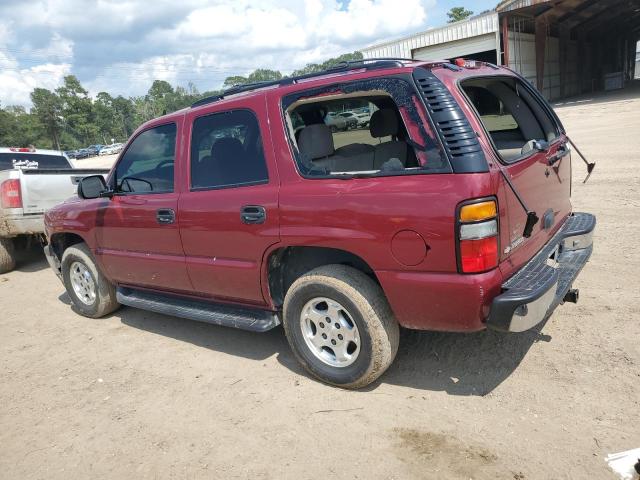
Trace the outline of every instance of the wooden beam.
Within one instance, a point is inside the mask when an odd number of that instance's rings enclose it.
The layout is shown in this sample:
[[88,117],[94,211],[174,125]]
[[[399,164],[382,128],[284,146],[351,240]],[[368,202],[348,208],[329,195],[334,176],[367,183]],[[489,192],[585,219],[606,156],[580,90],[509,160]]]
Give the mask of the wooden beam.
[[502,21],[502,37],[504,57],[504,65],[509,68],[509,43],[508,16],[504,14]]
[[569,29],[563,29],[558,33],[560,33],[559,40],[559,57],[560,79],[560,96],[561,98],[565,97],[567,77],[568,53],[568,48],[570,33]]
[[536,88],[542,93],[543,89],[545,56],[546,50],[547,25],[543,18],[537,18],[535,21],[535,43],[536,65]]

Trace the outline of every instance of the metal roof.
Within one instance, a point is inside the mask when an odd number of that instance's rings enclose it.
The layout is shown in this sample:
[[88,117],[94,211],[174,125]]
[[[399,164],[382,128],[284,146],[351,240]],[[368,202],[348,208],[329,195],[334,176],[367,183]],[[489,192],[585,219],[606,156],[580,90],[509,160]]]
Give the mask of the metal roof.
[[501,13],[519,9],[541,4],[550,3],[552,0],[503,0],[497,5],[496,10]]
[[360,50],[366,58],[395,57],[412,58],[412,50],[429,46],[497,32],[499,28],[498,13],[492,10],[491,12],[436,28],[431,29],[395,40],[380,43],[369,46]]

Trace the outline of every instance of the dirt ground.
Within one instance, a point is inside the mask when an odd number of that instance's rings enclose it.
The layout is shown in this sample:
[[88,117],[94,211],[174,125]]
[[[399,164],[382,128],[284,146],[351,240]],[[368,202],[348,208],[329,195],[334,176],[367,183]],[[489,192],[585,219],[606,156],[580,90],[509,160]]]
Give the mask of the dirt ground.
[[8,479],[137,478],[371,479],[442,478],[486,479],[613,478],[604,461],[605,454],[640,447],[640,297],[638,233],[640,226],[640,93],[629,93],[562,105],[557,110],[577,145],[598,165],[589,183],[582,185],[586,170],[574,154],[574,207],[598,215],[594,255],[575,285],[582,291],[579,305],[562,305],[540,331],[508,335],[486,332],[471,335],[403,332],[396,362],[382,379],[366,390],[353,392],[329,387],[308,378],[296,364],[280,328],[265,334],[255,334],[124,308],[105,319],[89,320],[73,313],[64,290],[38,251],[27,252],[15,272],[0,276],[0,477]]

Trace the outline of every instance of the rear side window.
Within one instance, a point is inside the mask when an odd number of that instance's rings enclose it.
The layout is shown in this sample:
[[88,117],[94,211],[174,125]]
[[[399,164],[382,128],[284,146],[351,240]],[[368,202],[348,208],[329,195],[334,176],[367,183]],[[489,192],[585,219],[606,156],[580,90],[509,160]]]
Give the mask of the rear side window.
[[287,95],[282,100],[283,111],[293,152],[300,174],[306,178],[326,178],[334,175],[345,176],[387,176],[438,173],[451,173],[451,166],[428,120],[415,87],[404,79],[392,78],[373,78],[340,84],[328,85]]
[[28,153],[18,153],[10,152],[8,153],[0,153],[0,170],[12,169],[16,166],[28,167],[42,169],[68,169],[72,168],[68,161],[64,156],[58,155],[47,155]]
[[131,193],[163,193],[172,192],[174,188],[174,168],[176,133],[176,125],[172,123],[149,129],[138,135],[129,146],[120,161],[116,169],[117,186],[120,191]]
[[200,117],[194,121],[191,148],[191,189],[196,190],[253,185],[268,182],[268,175],[258,121],[254,113],[248,110],[233,110]]

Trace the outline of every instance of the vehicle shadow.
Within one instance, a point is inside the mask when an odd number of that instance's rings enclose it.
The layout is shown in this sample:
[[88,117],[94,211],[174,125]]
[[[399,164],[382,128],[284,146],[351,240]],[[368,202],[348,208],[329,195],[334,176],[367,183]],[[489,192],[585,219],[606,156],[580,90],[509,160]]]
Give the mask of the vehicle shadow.
[[219,352],[254,360],[264,360],[276,354],[280,363],[298,373],[302,374],[302,368],[298,366],[289,348],[282,328],[278,327],[265,333],[257,333],[178,318],[156,313],[128,307],[122,307],[110,316],[119,318],[122,323],[131,327],[192,344],[198,347],[210,349]]
[[444,391],[451,395],[474,396],[483,396],[490,393],[512,374],[524,358],[532,345],[538,341],[550,342],[552,337],[540,332],[546,322],[545,320],[533,330],[520,333],[502,333],[489,330],[466,334],[402,330],[399,351],[393,364],[381,379],[369,388],[375,389],[379,383],[395,384],[423,390]]
[[16,266],[14,270],[30,273],[40,271],[49,267],[43,252],[42,248],[39,244],[35,243],[28,247],[16,249]]
[[[491,392],[512,374],[521,362],[533,344],[540,341],[549,342],[552,338],[539,331],[547,321],[543,321],[535,330],[514,334],[486,331],[467,334],[402,330],[398,355],[389,370],[377,381],[362,391],[373,391],[383,383],[409,387],[421,390],[444,391],[451,395],[474,396],[484,396]],[[203,348],[258,361],[277,355],[278,362],[298,375],[311,377],[298,363],[289,347],[281,327],[261,334],[182,319],[128,307],[123,307],[111,315],[124,324],[134,328],[176,339]],[[68,304],[69,300],[66,294],[59,297],[61,301]]]

